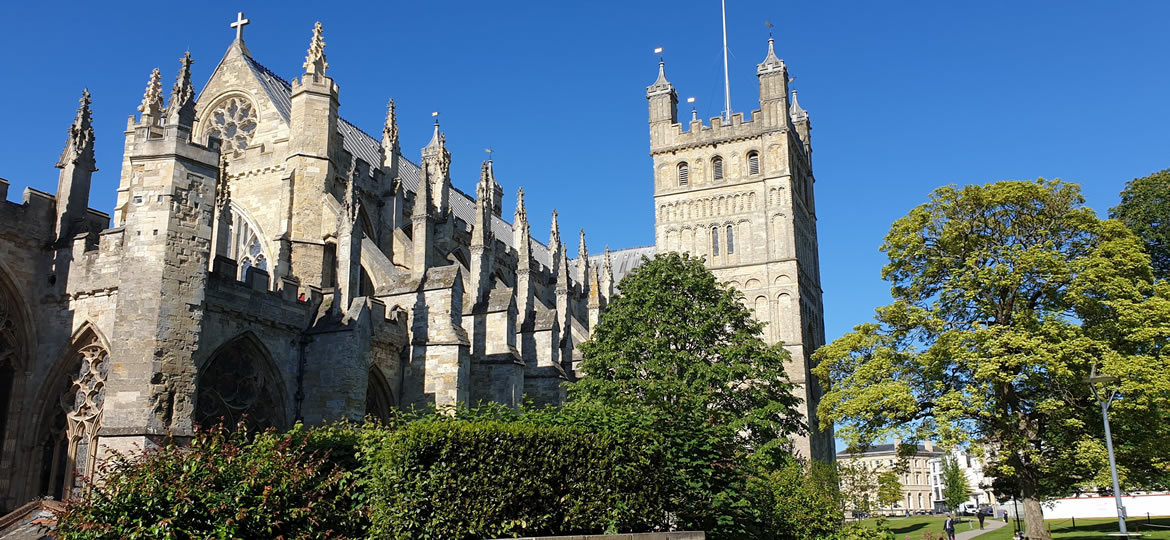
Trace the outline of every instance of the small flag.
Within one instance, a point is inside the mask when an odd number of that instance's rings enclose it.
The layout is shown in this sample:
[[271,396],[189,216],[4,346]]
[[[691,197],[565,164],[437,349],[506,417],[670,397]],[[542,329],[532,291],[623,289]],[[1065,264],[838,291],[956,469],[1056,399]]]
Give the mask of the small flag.
[[433,113],[432,111],[432,117],[436,117],[440,114],[439,113],[438,111],[434,111]]
[[693,97],[688,97],[687,99],[687,103],[693,103],[697,100]]
[[654,53],[656,54],[660,54],[663,52],[663,48],[662,47],[658,47],[654,49]]
[[765,21],[765,25],[769,28],[772,28],[773,26],[773,24],[771,22],[767,21]]

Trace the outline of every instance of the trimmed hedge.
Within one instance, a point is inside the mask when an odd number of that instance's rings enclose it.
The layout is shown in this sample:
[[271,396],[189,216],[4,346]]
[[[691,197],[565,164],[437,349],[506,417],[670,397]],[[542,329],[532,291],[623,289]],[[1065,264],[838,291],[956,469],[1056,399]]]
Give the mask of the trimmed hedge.
[[665,519],[660,444],[651,433],[631,430],[620,433],[590,431],[570,426],[535,425],[523,422],[482,421],[414,422],[386,436],[373,453],[362,458],[368,460],[367,495],[372,499],[370,537],[459,539],[655,530]]

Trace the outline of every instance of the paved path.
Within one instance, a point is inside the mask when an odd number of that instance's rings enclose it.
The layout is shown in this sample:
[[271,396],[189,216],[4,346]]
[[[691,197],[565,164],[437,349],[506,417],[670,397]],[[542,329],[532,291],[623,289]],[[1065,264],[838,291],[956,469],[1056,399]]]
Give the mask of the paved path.
[[965,540],[978,537],[980,534],[1006,526],[1002,520],[989,519],[985,520],[984,529],[980,530],[978,527],[978,519],[972,519],[970,523],[974,525],[974,529],[968,529],[969,523],[965,522],[956,527],[956,540]]

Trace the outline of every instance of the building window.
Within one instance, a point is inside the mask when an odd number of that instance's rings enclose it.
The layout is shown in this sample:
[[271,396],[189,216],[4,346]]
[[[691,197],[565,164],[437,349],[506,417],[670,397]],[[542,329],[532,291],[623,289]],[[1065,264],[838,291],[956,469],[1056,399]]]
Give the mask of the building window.
[[721,180],[724,178],[723,161],[721,157],[717,156],[712,159],[712,164],[713,176],[714,180]]
[[719,243],[718,228],[713,228],[711,231],[712,253],[714,255],[719,255]]
[[726,229],[726,240],[727,254],[731,254],[734,253],[734,240],[733,227],[729,224]]
[[688,185],[689,179],[689,168],[687,162],[683,162],[678,165],[678,186],[684,186]]
[[760,173],[759,155],[757,151],[753,151],[748,154],[748,163],[749,175],[756,175]]

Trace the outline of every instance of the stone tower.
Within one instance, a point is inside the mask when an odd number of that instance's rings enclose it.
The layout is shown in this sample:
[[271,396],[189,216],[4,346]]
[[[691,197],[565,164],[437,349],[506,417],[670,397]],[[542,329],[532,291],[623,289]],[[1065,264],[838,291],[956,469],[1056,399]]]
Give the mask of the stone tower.
[[708,125],[693,117],[688,124],[678,122],[677,93],[665,75],[664,63],[660,63],[657,80],[648,89],[651,156],[653,160],[657,251],[685,251],[704,258],[716,277],[743,292],[746,304],[765,325],[764,338],[769,344],[782,343],[794,359],[787,372],[804,399],[802,410],[813,430],[811,436],[794,441],[800,455],[832,461],[834,444],[832,431],[817,432],[815,410],[822,392],[811,372],[811,353],[824,343],[822,293],[820,285],[809,122],[808,114],[796,103],[795,92],[789,102],[788,73],[784,62],[775,55],[773,41],[769,40],[767,57],[757,67],[760,106],[746,121],[742,112],[712,119]]

